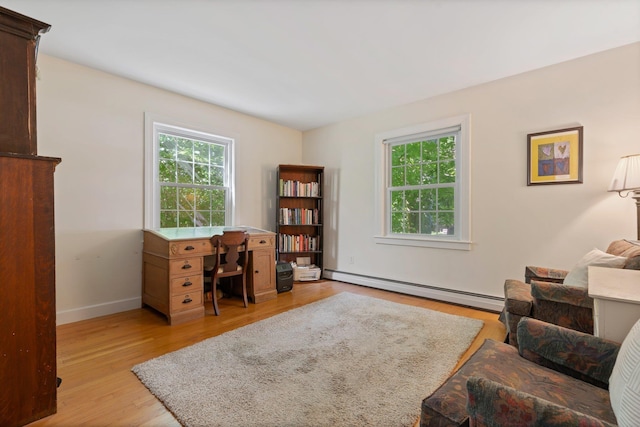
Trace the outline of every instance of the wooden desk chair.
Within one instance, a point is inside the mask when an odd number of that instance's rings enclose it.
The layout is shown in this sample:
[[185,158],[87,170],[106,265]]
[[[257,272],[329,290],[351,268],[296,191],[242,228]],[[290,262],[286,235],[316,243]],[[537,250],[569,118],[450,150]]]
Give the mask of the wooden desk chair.
[[248,302],[246,282],[246,272],[248,265],[248,245],[249,235],[244,231],[224,231],[222,235],[216,235],[210,238],[213,245],[216,249],[216,254],[212,257],[216,263],[212,265],[205,264],[205,274],[211,276],[212,296],[213,306],[215,315],[219,315],[217,292],[217,284],[220,278],[241,276],[244,307],[248,307]]

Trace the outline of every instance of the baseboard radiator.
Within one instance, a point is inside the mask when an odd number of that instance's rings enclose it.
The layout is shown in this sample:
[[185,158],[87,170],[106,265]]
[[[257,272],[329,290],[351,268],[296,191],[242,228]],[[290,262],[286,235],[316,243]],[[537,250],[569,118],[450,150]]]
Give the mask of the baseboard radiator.
[[499,297],[449,289],[413,283],[344,272],[328,269],[323,270],[323,278],[338,281],[369,287],[432,299],[496,312],[502,311],[504,304],[503,298]]

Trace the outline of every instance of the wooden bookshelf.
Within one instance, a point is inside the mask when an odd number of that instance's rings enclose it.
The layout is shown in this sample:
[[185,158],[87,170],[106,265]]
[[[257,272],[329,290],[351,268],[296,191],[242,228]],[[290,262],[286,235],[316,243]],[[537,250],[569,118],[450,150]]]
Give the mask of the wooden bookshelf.
[[308,257],[311,263],[322,269],[323,261],[323,179],[324,167],[303,165],[279,165],[277,176],[277,205],[276,209],[277,257],[278,261],[292,262],[301,257]]

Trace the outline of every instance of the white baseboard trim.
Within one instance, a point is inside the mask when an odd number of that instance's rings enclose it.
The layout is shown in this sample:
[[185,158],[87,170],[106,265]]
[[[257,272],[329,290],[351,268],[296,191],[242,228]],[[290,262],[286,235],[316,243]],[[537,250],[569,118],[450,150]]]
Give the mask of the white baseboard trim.
[[503,298],[498,297],[453,290],[425,285],[416,284],[388,279],[384,279],[368,276],[325,269],[323,272],[323,278],[359,285],[432,299],[472,307],[498,312],[502,311],[504,304]]
[[116,313],[140,308],[142,305],[141,297],[132,298],[123,300],[113,301],[106,303],[88,306],[67,310],[57,312],[56,324],[59,325],[70,323]]

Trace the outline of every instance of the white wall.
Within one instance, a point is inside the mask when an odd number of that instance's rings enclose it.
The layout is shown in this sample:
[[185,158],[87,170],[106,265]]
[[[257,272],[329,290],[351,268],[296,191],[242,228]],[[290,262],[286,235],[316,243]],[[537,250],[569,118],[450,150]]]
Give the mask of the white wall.
[[[411,104],[346,121],[307,132],[303,136],[303,162],[326,166],[325,267],[336,272],[333,276],[357,283],[395,287],[384,283],[389,280],[452,290],[461,294],[445,297],[457,302],[465,302],[464,292],[501,298],[505,278],[522,278],[525,264],[570,269],[580,257],[594,247],[605,249],[612,239],[636,237],[636,215],[634,201],[606,191],[619,157],[640,152],[640,43],[631,45]],[[471,113],[472,251],[464,251],[380,245],[374,243],[372,237],[376,232],[372,211],[374,204],[374,135],[380,132],[466,113]],[[584,184],[526,186],[527,134],[569,127],[584,125]],[[413,287],[418,294],[437,296],[439,292]],[[412,287],[402,283],[395,288],[406,290]]]
[[[57,294],[58,324],[140,307],[143,200],[144,112],[150,112],[236,139],[237,182],[236,223],[274,229],[275,167],[281,163],[306,163],[326,166],[325,267],[346,280],[465,303],[464,293],[501,297],[504,278],[520,278],[527,263],[568,269],[593,246],[604,249],[613,238],[635,238],[635,204],[605,191],[620,156],[640,152],[640,43],[627,46],[521,75],[324,127],[302,134],[298,131],[41,54],[38,59],[38,154],[63,158],[55,173]],[[374,158],[373,141],[375,133],[465,113],[472,114],[472,251],[461,251],[380,245],[373,243]],[[584,126],[584,184],[526,187],[526,134],[576,125]],[[451,290],[451,294],[406,283]]]
[[272,123],[41,54],[38,59],[39,77],[37,84],[38,155],[63,158],[55,173],[56,255],[56,300],[59,324],[139,307],[141,302],[143,202],[144,113],[149,112],[225,136],[235,138],[236,150],[236,225],[248,225],[274,230],[275,169],[279,163],[299,163],[301,159],[301,133]]

